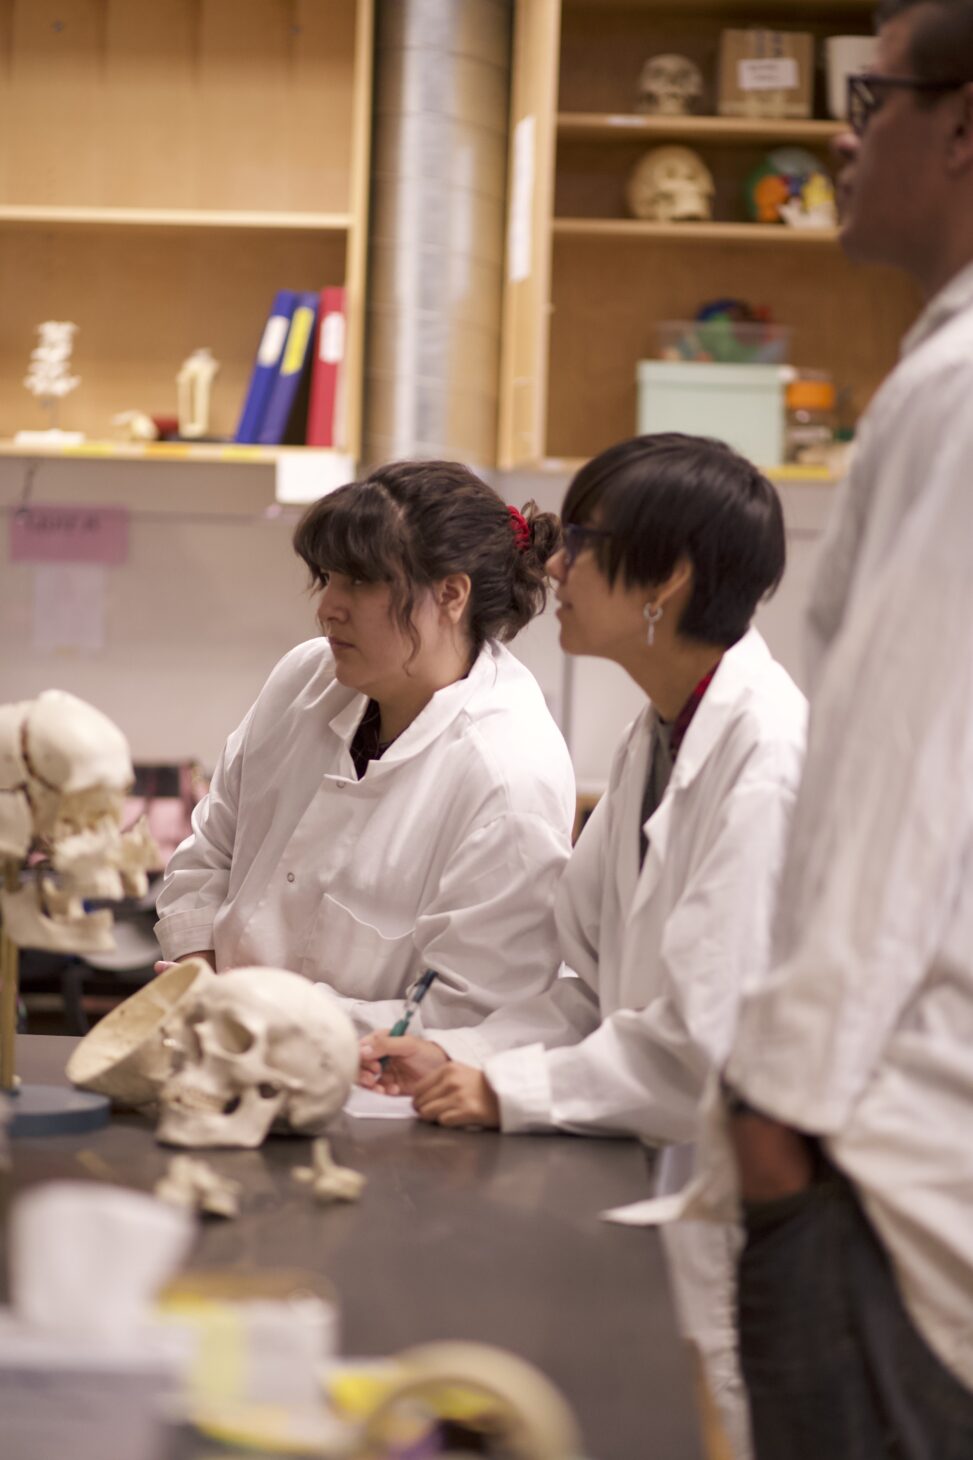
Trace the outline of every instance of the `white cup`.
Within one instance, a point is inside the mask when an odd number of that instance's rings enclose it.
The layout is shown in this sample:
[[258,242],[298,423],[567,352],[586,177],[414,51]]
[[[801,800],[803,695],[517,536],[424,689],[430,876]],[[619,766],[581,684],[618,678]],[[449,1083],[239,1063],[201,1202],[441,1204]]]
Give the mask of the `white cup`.
[[831,116],[838,120],[847,120],[847,79],[849,75],[869,70],[874,62],[877,40],[875,36],[829,36],[825,42],[825,49],[828,84],[828,105]]
[[150,1318],[154,1296],[185,1259],[195,1236],[196,1224],[188,1214],[142,1192],[104,1184],[59,1181],[32,1188],[17,1199],[11,1210],[9,1246],[12,1307],[19,1318],[38,1328],[85,1336],[91,1341],[127,1342]]

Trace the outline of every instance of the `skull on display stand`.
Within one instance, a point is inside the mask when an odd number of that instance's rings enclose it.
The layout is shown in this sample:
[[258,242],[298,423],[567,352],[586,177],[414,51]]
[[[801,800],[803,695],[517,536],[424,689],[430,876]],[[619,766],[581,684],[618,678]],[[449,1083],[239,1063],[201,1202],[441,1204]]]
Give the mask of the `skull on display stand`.
[[170,1046],[174,1070],[161,1088],[158,1140],[183,1147],[258,1147],[275,1122],[292,1131],[316,1135],[341,1108],[359,1071],[358,1039],[350,1019],[328,991],[295,973],[273,968],[246,968],[230,971],[200,985],[165,1026],[164,1035]]
[[627,198],[632,213],[636,218],[661,222],[706,221],[712,216],[712,200],[715,189],[712,175],[697,153],[685,147],[672,146],[654,149],[639,160],[628,179]]
[[668,116],[689,115],[703,95],[703,79],[701,71],[695,63],[682,55],[665,53],[653,56],[646,61],[640,74],[637,110],[642,113]]
[[[113,947],[110,911],[85,912],[84,899],[110,899],[143,895],[147,887],[146,869],[154,864],[157,852],[143,822],[127,833],[121,831],[125,796],[134,778],[126,740],[114,723],[89,704],[63,691],[47,690],[34,700],[0,706],[0,859],[6,874],[0,897],[0,914],[7,936],[19,947],[76,952],[110,951]],[[48,856],[52,874],[42,871],[25,880],[20,872],[34,851]]]

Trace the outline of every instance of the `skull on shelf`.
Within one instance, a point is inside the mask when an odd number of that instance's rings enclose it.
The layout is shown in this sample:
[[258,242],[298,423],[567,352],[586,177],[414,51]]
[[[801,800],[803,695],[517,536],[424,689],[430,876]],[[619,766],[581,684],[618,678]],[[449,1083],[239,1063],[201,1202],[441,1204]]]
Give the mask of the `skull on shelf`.
[[171,1051],[174,1069],[161,1088],[158,1140],[181,1147],[258,1147],[276,1122],[293,1131],[316,1134],[339,1112],[358,1073],[358,1040],[350,1019],[329,992],[295,973],[273,968],[240,968],[202,983],[165,1026],[164,1034]]
[[665,53],[650,57],[645,63],[639,76],[637,111],[651,115],[674,116],[690,114],[703,95],[703,76],[698,66],[691,59],[677,54]]
[[689,148],[674,146],[654,149],[641,158],[630,175],[627,187],[627,198],[632,215],[640,219],[662,222],[708,221],[712,214],[712,199],[715,189],[712,175],[697,153]]
[[[0,892],[0,915],[9,938],[18,946],[59,951],[92,952],[113,949],[110,911],[85,912],[83,899],[118,899],[125,895],[142,895],[147,887],[146,869],[154,864],[157,852],[143,823],[124,834],[121,829],[125,795],[134,778],[126,740],[114,723],[89,704],[63,691],[47,690],[34,700],[0,706],[0,863],[5,864],[6,884]],[[44,873],[21,883],[19,872],[34,850],[48,855],[54,876]]]

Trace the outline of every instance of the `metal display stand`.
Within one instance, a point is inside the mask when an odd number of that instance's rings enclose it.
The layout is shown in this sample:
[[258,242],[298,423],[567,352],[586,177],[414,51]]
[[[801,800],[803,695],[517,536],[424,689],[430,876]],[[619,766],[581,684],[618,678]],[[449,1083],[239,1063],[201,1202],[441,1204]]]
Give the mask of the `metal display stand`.
[[20,1083],[15,1072],[15,1048],[19,971],[19,949],[0,927],[0,1090],[11,1101],[11,1116],[6,1130],[12,1138],[78,1133],[98,1129],[107,1124],[110,1113],[110,1101],[104,1096],[57,1085]]

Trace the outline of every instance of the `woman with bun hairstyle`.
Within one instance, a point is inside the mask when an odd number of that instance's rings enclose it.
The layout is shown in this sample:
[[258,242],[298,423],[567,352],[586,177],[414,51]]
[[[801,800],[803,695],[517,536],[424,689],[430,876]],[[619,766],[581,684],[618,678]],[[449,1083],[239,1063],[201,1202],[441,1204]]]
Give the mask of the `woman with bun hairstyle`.
[[159,901],[157,931],[166,961],[203,953],[219,971],[242,965],[285,966],[329,987],[362,1028],[386,1027],[397,1018],[408,992],[427,968],[438,973],[423,1006],[424,1018],[437,1027],[465,1026],[550,985],[559,964],[553,911],[556,883],[569,854],[576,790],[568,751],[531,673],[504,647],[545,606],[545,562],[560,544],[559,519],[528,504],[522,515],[460,463],[429,461],[386,465],[312,504],[296,529],[293,546],[310,571],[322,636],[285,654],[223,752],[208,795],[193,814],[193,833],[172,855]]

